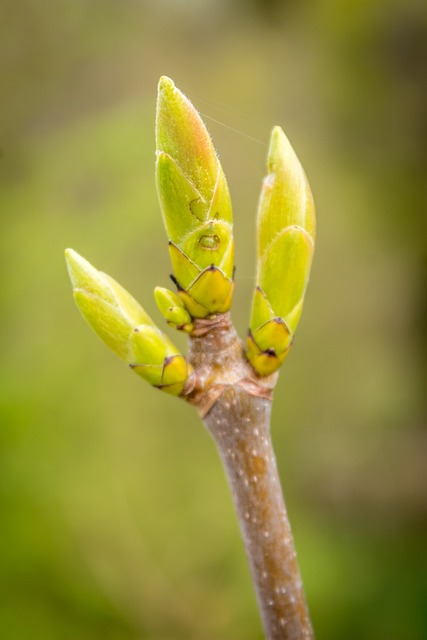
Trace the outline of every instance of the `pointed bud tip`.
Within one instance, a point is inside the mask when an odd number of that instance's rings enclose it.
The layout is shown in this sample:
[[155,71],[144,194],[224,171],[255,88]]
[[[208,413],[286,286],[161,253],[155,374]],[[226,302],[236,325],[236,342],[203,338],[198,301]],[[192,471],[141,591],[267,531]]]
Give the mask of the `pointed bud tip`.
[[161,76],[158,83],[158,92],[174,91],[176,88],[174,83],[172,79],[167,76]]
[[79,282],[81,278],[81,274],[89,269],[93,268],[83,257],[74,250],[68,247],[65,251],[65,258],[69,274],[73,287],[77,287]]
[[67,264],[80,264],[87,263],[87,261],[77,252],[71,248],[67,248],[64,253]]
[[67,248],[64,253],[66,262],[69,269],[74,263],[77,263],[81,257],[76,251],[70,248]]
[[162,303],[164,303],[163,306],[168,305],[170,302],[171,292],[167,289],[163,287],[157,286],[156,286],[154,290],[154,294],[156,302],[158,306],[162,306]]
[[275,126],[272,131],[268,155],[268,167],[269,171],[274,172],[281,168],[285,168],[287,164],[289,164],[297,159],[296,155],[288,139],[280,126]]
[[278,138],[285,135],[281,126],[277,125],[275,125],[272,130],[272,134],[271,135],[272,139],[274,138]]
[[[179,90],[172,79],[167,76],[161,76],[158,83],[157,106],[158,112],[162,111],[166,113],[172,109],[183,108],[184,104],[188,109],[189,102],[185,95]],[[156,117],[159,117],[159,112]]]

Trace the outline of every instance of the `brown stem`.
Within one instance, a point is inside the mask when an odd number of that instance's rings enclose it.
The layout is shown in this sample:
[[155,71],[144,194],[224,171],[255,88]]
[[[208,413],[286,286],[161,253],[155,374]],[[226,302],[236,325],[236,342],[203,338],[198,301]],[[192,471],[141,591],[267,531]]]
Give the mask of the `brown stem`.
[[292,536],[284,502],[270,435],[271,400],[267,398],[276,379],[259,379],[245,360],[241,343],[226,315],[222,323],[217,323],[202,336],[193,337],[190,350],[190,359],[196,371],[196,385],[188,400],[197,406],[216,443],[226,471],[239,521],[256,591],[266,636],[270,640],[294,640],[314,638],[306,604]]

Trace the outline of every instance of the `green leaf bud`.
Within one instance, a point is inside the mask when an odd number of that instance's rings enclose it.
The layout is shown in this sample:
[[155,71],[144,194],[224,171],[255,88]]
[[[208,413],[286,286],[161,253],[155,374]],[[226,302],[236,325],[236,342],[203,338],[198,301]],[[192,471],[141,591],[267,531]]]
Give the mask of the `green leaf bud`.
[[169,325],[177,329],[190,333],[193,328],[191,321],[191,317],[185,307],[182,298],[174,292],[162,287],[156,287],[155,292],[155,297],[157,305],[160,311],[165,318]]
[[233,290],[233,282],[225,278],[220,270],[212,264],[211,266],[206,268],[190,286],[187,290],[188,295],[199,305],[207,309],[209,313],[224,313],[230,309]]
[[[203,122],[194,107],[169,78],[161,77],[159,84],[156,130],[157,148],[156,176],[160,202],[169,239],[173,269],[179,293],[191,317],[201,318],[213,313],[222,313],[230,309],[234,264],[234,249],[232,233],[232,208],[226,180],[210,137]],[[211,284],[213,267],[216,271],[215,281],[216,289],[211,296],[204,287]],[[206,272],[206,277],[200,278]]]
[[186,360],[177,350],[170,340],[156,327],[144,325],[135,328],[130,337],[133,354],[133,361],[131,365],[132,370],[153,385],[174,395],[179,395],[183,390],[190,373],[190,368]]
[[258,211],[257,230],[257,285],[253,299],[247,350],[248,358],[259,375],[269,375],[279,368],[289,351],[301,312],[313,255],[315,234],[315,217],[314,204],[309,184],[297,157],[281,128],[275,127],[272,133],[267,163],[268,174],[264,180]]
[[134,371],[154,385],[178,396],[182,391],[191,371],[185,359],[165,334],[160,331],[135,299],[111,277],[99,271],[72,249],[66,249],[66,259],[76,302],[83,316],[97,334],[117,355],[128,363]]

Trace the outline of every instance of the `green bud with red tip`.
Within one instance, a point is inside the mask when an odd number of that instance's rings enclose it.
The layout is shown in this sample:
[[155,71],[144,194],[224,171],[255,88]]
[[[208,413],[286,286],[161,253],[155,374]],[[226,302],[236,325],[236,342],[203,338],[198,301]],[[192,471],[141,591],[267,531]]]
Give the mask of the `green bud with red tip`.
[[169,241],[169,249],[178,293],[190,315],[195,318],[203,318],[216,313],[225,313],[231,306],[233,288],[234,250],[232,231],[232,208],[226,180],[210,137],[203,122],[194,107],[169,78],[161,77],[159,84],[156,127],[157,153],[156,174],[159,197]]

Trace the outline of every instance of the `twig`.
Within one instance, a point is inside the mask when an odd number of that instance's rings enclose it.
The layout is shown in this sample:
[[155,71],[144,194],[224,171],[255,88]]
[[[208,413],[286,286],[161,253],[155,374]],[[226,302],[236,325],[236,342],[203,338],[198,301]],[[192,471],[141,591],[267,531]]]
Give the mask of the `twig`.
[[217,321],[201,337],[192,337],[189,357],[196,373],[196,385],[188,400],[197,405],[206,425],[216,444],[224,465],[241,529],[246,552],[249,561],[266,635],[269,640],[294,640],[314,638],[309,617],[289,522],[284,502],[270,435],[271,402],[268,397],[276,380],[275,375],[267,379],[256,377],[244,358],[242,345],[236,334],[227,314]]

